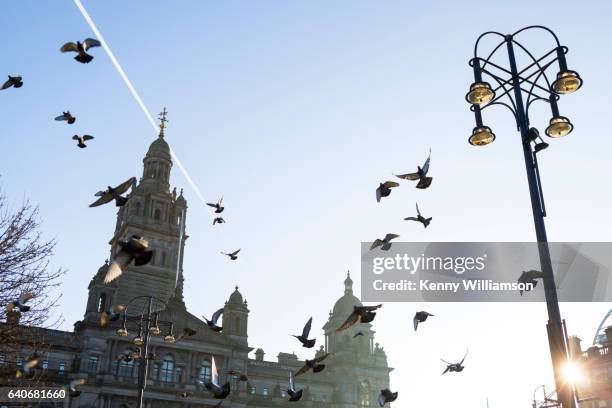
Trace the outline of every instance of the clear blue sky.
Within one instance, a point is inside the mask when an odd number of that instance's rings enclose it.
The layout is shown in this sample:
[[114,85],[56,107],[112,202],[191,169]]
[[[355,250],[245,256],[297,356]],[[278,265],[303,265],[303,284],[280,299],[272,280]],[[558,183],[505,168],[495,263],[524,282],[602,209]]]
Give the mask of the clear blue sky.
[[[226,197],[228,225],[212,228],[210,210],[203,207],[175,167],[171,183],[184,189],[189,204],[185,264],[187,306],[195,313],[208,313],[221,305],[237,283],[251,306],[250,345],[263,348],[272,360],[279,351],[296,351],[300,357],[307,357],[285,334],[298,330],[291,316],[314,317],[315,328],[322,326],[335,299],[341,295],[345,271],[351,268],[358,283],[359,244],[393,231],[407,241],[529,241],[535,239],[520,142],[507,111],[491,109],[484,116],[499,138],[493,145],[477,150],[466,143],[474,123],[463,97],[473,77],[467,64],[478,33],[491,29],[508,33],[528,24],[549,25],[569,48],[568,63],[584,77],[584,88],[560,101],[561,113],[572,119],[576,130],[565,139],[555,140],[541,157],[549,237],[552,241],[608,241],[611,222],[609,106],[612,48],[608,27],[612,6],[609,2],[529,1],[440,1],[436,2],[286,1],[104,1],[85,1],[85,5],[152,113],[166,106],[170,112],[167,139],[207,198]],[[141,160],[155,135],[102,48],[93,50],[96,59],[89,65],[79,64],[57,50],[65,41],[94,36],[71,0],[43,2],[29,0],[15,4],[0,26],[4,40],[0,74],[23,74],[25,86],[1,92],[0,184],[16,206],[24,195],[39,205],[45,233],[58,241],[54,265],[67,268],[61,309],[67,329],[84,314],[87,283],[106,257],[115,219],[115,207],[87,208],[97,190],[141,173]],[[386,349],[393,367],[392,387],[400,391],[401,405],[483,407],[488,396],[492,407],[527,405],[535,386],[551,382],[545,330],[545,306],[536,304],[458,305],[387,304],[376,321],[377,338]],[[431,189],[401,188],[380,205],[374,200],[374,188],[394,172],[411,171],[432,147]],[[609,304],[561,305],[570,330],[589,342]],[[451,359],[462,354],[470,346],[469,366],[462,375],[441,377],[440,357]],[[411,315],[423,307],[440,317],[417,337],[411,333]],[[426,231],[400,220],[412,214],[417,199],[423,212],[435,219]],[[536,34],[525,38],[531,49],[544,50],[553,47],[548,36]],[[75,132],[95,135],[89,149],[78,150],[70,138]],[[544,129],[550,114],[542,105],[532,113],[532,124]],[[79,118],[71,128],[52,119],[68,108]],[[239,262],[229,264],[218,252],[243,247]],[[494,372],[493,362],[505,361],[511,366],[507,372]],[[267,329],[274,318],[275,330]]]

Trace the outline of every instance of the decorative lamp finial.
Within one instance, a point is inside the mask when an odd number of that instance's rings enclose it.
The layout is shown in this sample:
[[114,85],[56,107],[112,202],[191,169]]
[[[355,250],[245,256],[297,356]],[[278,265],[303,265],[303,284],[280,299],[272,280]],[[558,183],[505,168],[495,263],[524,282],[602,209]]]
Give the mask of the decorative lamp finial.
[[167,111],[165,106],[162,111],[158,116],[160,123],[159,127],[160,131],[159,136],[163,138],[164,136],[164,130],[166,126],[166,122],[168,122],[167,117]]

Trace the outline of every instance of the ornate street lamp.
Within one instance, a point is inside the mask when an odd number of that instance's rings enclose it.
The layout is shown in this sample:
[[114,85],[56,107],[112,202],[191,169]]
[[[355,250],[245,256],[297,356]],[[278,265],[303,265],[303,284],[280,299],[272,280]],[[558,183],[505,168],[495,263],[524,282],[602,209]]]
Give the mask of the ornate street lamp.
[[[572,93],[579,89],[583,82],[577,72],[568,69],[565,58],[568,48],[561,45],[555,33],[543,26],[530,26],[507,35],[493,31],[485,32],[477,39],[474,50],[474,58],[469,61],[474,73],[474,81],[466,97],[475,115],[476,125],[468,142],[475,146],[485,146],[495,141],[495,136],[489,127],[483,125],[482,110],[491,106],[501,105],[509,109],[512,113],[521,136],[541,265],[549,321],[547,327],[551,355],[558,399],[564,408],[575,408],[576,400],[573,388],[566,386],[562,370],[568,360],[567,340],[564,329],[565,323],[561,318],[544,221],[546,213],[541,185],[537,154],[550,146],[541,139],[538,130],[529,125],[529,108],[534,101],[541,101],[549,103],[553,115],[544,133],[551,138],[558,138],[570,134],[574,127],[568,118],[560,115],[557,103],[561,95]],[[515,38],[524,31],[536,29],[545,31],[554,37],[555,47],[538,59]],[[478,47],[481,39],[488,36],[498,36],[501,41],[483,58],[479,56]],[[505,46],[510,66],[499,65],[491,60]],[[515,55],[515,46],[527,56],[529,63],[519,71]],[[547,70],[557,61],[559,70],[553,83],[548,79]],[[486,74],[496,86],[492,89],[482,78]],[[522,100],[526,95],[526,103]]]

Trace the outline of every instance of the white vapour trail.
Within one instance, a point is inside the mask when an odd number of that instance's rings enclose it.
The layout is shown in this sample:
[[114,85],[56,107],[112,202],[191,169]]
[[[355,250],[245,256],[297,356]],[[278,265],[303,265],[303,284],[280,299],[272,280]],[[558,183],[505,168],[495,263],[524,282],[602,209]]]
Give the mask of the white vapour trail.
[[[106,52],[111,61],[140,107],[154,129],[158,134],[160,130],[154,119],[124,71],[92,19],[84,7],[80,0],[73,0],[76,5]],[[194,182],[179,159],[170,147],[170,153],[173,160],[191,187],[203,204],[207,203],[206,202],[198,187]]]

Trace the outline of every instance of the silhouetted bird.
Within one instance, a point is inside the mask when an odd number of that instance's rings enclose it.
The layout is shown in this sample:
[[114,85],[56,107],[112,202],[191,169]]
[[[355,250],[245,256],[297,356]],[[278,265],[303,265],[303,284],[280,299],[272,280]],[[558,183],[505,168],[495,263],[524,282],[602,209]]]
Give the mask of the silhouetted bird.
[[86,383],[86,380],[83,378],[79,378],[81,379],[76,379],[70,382],[69,389],[69,395],[71,398],[78,397],[81,393],[81,392],[77,387]]
[[360,331],[353,335],[353,339],[354,338],[361,336],[364,336],[364,333]]
[[226,371],[226,374],[236,377],[239,381],[245,382],[249,380],[247,375],[237,370],[232,370],[234,369]]
[[92,61],[94,57],[86,52],[91,48],[101,46],[101,44],[98,40],[90,38],[86,38],[83,42],[77,41],[76,43],[72,42],[68,42],[63,45],[60,49],[61,53],[72,52],[77,52],[78,54],[74,59],[79,62],[84,63],[88,63]]
[[123,206],[127,202],[128,198],[120,195],[124,193],[129,189],[134,186],[137,178],[133,177],[114,188],[107,186],[107,190],[103,191],[98,191],[94,196],[101,197],[88,207],[94,207],[102,205],[108,203],[114,199],[117,207]]
[[403,219],[406,220],[410,220],[419,222],[423,224],[424,228],[428,228],[427,227],[430,223],[432,219],[432,217],[426,218],[421,215],[418,204],[417,202],[416,207],[417,213],[417,217],[408,217]]
[[177,341],[183,338],[190,337],[194,336],[197,332],[196,330],[188,327],[184,327],[183,330],[183,332],[176,338],[176,342]]
[[288,401],[293,402],[299,401],[302,397],[303,393],[303,389],[296,389],[295,382],[295,377],[293,372],[291,369],[290,373],[289,384],[289,388],[284,391],[290,396],[288,397],[290,397]]
[[445,370],[442,374],[442,375],[448,372],[459,372],[463,371],[464,368],[463,363],[468,353],[468,351],[466,351],[466,353],[462,360],[458,363],[450,363],[442,359],[441,359],[447,366]]
[[127,363],[137,360],[141,360],[140,348],[128,348],[121,354],[117,357],[117,361],[122,362],[120,361],[124,361]]
[[239,249],[231,253],[227,253],[221,252],[223,254],[227,256],[232,260],[236,260],[238,258],[237,254],[239,253],[241,249]]
[[[534,270],[531,270],[527,271],[523,271],[519,278],[518,279],[518,283],[528,284],[532,284],[534,289],[536,287],[538,283],[536,279],[540,279],[543,278],[543,273],[540,271]],[[522,296],[524,291],[521,288],[520,292],[519,290],[521,296]],[[532,289],[527,289],[525,291],[529,291]]]
[[419,180],[416,187],[420,189],[424,189],[429,187],[432,181],[432,177],[426,177],[429,170],[431,153],[431,149],[430,149],[428,158],[425,162],[422,167],[418,165],[417,172],[399,175],[395,176],[402,179],[411,180]]
[[212,330],[216,332],[218,332],[222,331],[222,327],[217,325],[217,323],[221,315],[223,314],[224,308],[220,308],[213,314],[210,320],[208,319],[204,316],[202,316],[206,323],[208,327]]
[[380,246],[381,250],[385,250],[386,251],[390,249],[392,245],[390,241],[394,239],[399,237],[399,235],[391,233],[387,233],[384,239],[376,239],[372,244],[370,248],[370,250],[372,250]]
[[346,330],[350,328],[359,323],[368,323],[373,321],[376,315],[375,309],[376,310],[383,306],[379,304],[374,306],[358,306],[356,304],[353,308],[353,311],[346,320],[337,330],[338,332]]
[[382,407],[387,403],[388,403],[392,402],[396,400],[398,396],[398,392],[391,392],[388,388],[380,391],[380,393],[378,397],[378,402],[380,406],[381,407]]
[[66,111],[62,113],[62,115],[55,117],[55,120],[58,121],[65,121],[69,124],[73,124],[76,120],[76,117],[73,116],[70,112],[71,111]]
[[108,269],[103,283],[108,283],[120,276],[127,267],[129,265],[133,262],[137,266],[141,266],[149,263],[153,256],[153,250],[148,250],[149,246],[148,241],[138,235],[134,235],[127,241],[120,240],[116,243],[120,246],[120,250],[116,254]]
[[211,381],[202,382],[198,380],[197,382],[204,385],[206,389],[210,391],[215,399],[225,399],[230,393],[230,384],[231,383],[227,382],[222,386],[219,385],[219,378],[214,357],[210,357],[212,362],[211,366]]
[[11,87],[18,88],[22,87],[23,86],[23,82],[22,77],[18,75],[14,76],[12,76],[8,75],[8,79],[7,81],[3,83],[2,87],[0,89],[3,90]]
[[418,324],[426,321],[429,316],[435,316],[425,311],[417,311],[413,319],[414,330],[417,331],[418,325]]
[[213,225],[217,224],[218,223],[225,223],[225,220],[221,217],[215,217],[213,221]]
[[121,314],[125,309],[125,305],[114,305],[116,306],[111,306],[106,310],[102,311],[100,317],[100,321],[101,327],[105,327],[108,323],[116,321],[120,318]]
[[291,335],[296,338],[301,342],[303,347],[307,348],[311,348],[315,345],[316,341],[316,339],[308,339],[309,334],[311,329],[312,321],[312,316],[308,321],[303,328],[302,334],[300,335]]
[[223,197],[222,197],[216,202],[218,203],[207,203],[208,206],[215,208],[215,213],[222,213],[225,207],[221,206],[223,199]]
[[6,312],[10,312],[17,309],[22,313],[30,311],[30,307],[25,304],[36,296],[34,292],[24,292],[20,294],[19,298],[11,301],[6,305]]
[[78,142],[77,145],[79,148],[86,148],[87,146],[85,143],[85,141],[93,140],[94,138],[93,136],[89,135],[85,135],[81,136],[77,135],[73,135],[72,139],[77,141]]
[[295,374],[296,377],[307,372],[312,369],[313,373],[317,373],[321,371],[325,368],[325,365],[319,363],[328,357],[330,353],[325,353],[311,360],[306,359],[304,366],[299,369]]
[[380,183],[376,190],[376,198],[377,202],[380,202],[381,198],[386,197],[388,197],[391,193],[391,188],[399,187],[399,183],[398,183],[391,181],[387,181],[383,183]]

